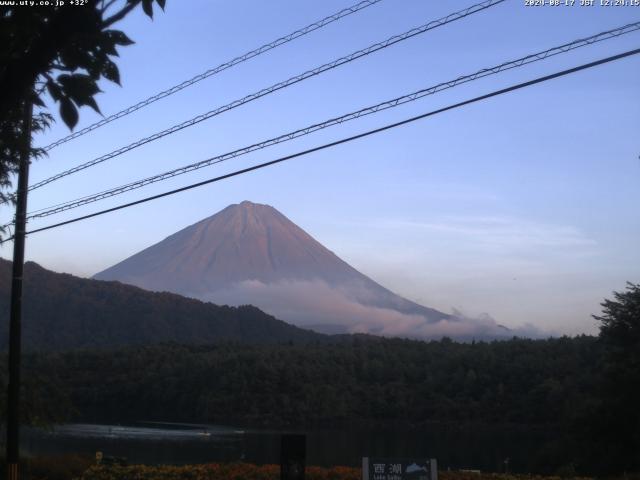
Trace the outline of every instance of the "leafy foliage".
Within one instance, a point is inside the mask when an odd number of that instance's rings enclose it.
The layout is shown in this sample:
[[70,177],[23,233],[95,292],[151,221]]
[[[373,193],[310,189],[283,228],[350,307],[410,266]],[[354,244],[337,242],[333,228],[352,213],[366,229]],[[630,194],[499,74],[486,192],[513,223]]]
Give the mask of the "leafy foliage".
[[[20,155],[23,149],[25,136],[24,131],[23,113],[20,109],[16,109],[6,112],[0,121],[0,202],[12,201],[14,196],[6,194],[6,191],[11,185],[12,178],[18,171]],[[51,115],[46,112],[38,112],[32,119],[32,135],[43,131],[48,128],[53,119]],[[31,148],[31,158],[39,158],[44,155],[44,150],[37,148]],[[0,227],[0,233],[4,233],[4,227]]]
[[[42,95],[46,89],[52,99],[60,105],[60,116],[71,129],[76,125],[78,118],[77,108],[85,105],[100,112],[94,97],[100,90],[97,82],[102,78],[119,83],[120,75],[113,58],[118,56],[118,47],[134,43],[124,32],[110,28],[140,4],[149,17],[153,16],[153,0],[128,0],[121,2],[91,0],[87,5],[70,8],[7,6],[0,7],[0,43],[4,46],[0,51],[0,109],[3,113],[2,122],[10,120],[5,113],[16,111],[28,98],[43,108]],[[155,0],[164,10],[165,0]],[[29,98],[36,87],[37,96]],[[117,3],[118,8],[111,12]]]
[[600,322],[600,340],[603,349],[602,362],[599,369],[599,388],[597,396],[598,403],[593,410],[589,436],[599,440],[591,454],[596,458],[605,455],[616,468],[615,472],[640,471],[640,288],[640,284],[628,283],[626,292],[614,292],[614,300],[607,299],[601,305],[603,309],[602,315],[593,317]]
[[425,342],[355,336],[335,344],[240,345],[190,346],[171,344],[96,351],[82,351],[28,355],[25,365],[39,364],[42,376],[58,373],[57,388],[69,399],[75,413],[67,420],[94,423],[125,423],[146,420],[192,423],[212,423],[274,428],[405,429],[438,430],[449,436],[463,428],[467,431],[490,431],[500,424],[506,432],[525,431],[541,443],[532,442],[530,468],[534,471],[553,471],[566,465],[575,464],[574,470],[585,472],[578,449],[579,443],[570,433],[574,420],[590,400],[598,359],[596,338],[587,337],[466,344],[449,341]]
[[[235,464],[217,464],[174,466],[145,466],[141,465],[108,467],[104,466],[95,466],[88,469],[82,476],[80,480],[116,480],[133,478],[141,480],[151,479],[164,480],[175,480],[189,478],[201,480],[278,480],[280,476],[280,467],[276,465],[255,465],[239,463]],[[305,472],[305,478],[312,480],[360,480],[362,476],[361,468],[339,466],[328,468],[309,466]],[[441,471],[438,475],[443,480],[559,480],[559,477],[547,477],[527,475],[518,475],[457,472]],[[588,480],[587,478],[573,477],[574,480]]]
[[[198,423],[216,423],[287,428],[344,426],[417,428],[437,424],[483,428],[487,425],[508,425],[554,435],[557,440],[540,446],[539,456],[549,470],[605,474],[638,471],[638,406],[639,402],[638,285],[630,285],[628,290],[603,303],[601,337],[580,336],[539,340],[513,339],[509,341],[460,343],[445,339],[428,342],[361,336],[325,336],[287,325],[253,307],[221,307],[166,293],[153,293],[115,282],[94,281],[50,272],[32,263],[25,264],[25,341],[43,352],[28,354],[24,360],[25,382],[28,386],[24,422],[35,423],[69,420],[114,423],[153,420]],[[0,261],[0,292],[8,290],[10,262]],[[6,371],[6,358],[1,358],[0,372]]]
[[628,282],[626,292],[614,292],[614,300],[607,299],[602,303],[603,313],[599,316],[594,315],[594,318],[600,322],[600,337],[606,346],[611,356],[610,360],[619,366],[623,364],[628,364],[630,360],[633,366],[638,366],[640,357],[640,317],[640,284],[635,284]]
[[[597,447],[598,439],[575,434],[575,422],[582,422],[596,393],[597,373],[602,357],[598,339],[589,337],[468,343],[458,343],[447,340],[427,342],[355,336],[335,343],[299,343],[276,345],[227,344],[191,346],[172,344],[130,347],[114,350],[90,350],[28,354],[24,360],[26,378],[36,374],[40,381],[31,382],[31,397],[42,401],[32,401],[27,417],[39,416],[48,399],[64,399],[65,421],[109,423],[135,422],[142,419],[194,423],[215,423],[282,428],[430,428],[437,423],[479,430],[489,425],[520,426],[530,432],[546,432],[543,437],[557,440],[534,446],[532,464],[534,469],[552,471],[562,467],[571,472],[614,471],[616,467],[601,450],[597,456],[585,458],[584,453]],[[6,357],[0,360],[0,371],[6,371]],[[598,466],[588,462],[594,457]]]
[[[65,454],[61,455],[31,456],[24,456],[20,462],[20,478],[27,480],[68,480],[80,478],[91,466],[95,465],[95,458],[92,456],[84,456],[73,454]],[[4,458],[0,458],[0,471],[6,472],[6,463]]]
[[[73,130],[79,119],[78,107],[86,106],[100,113],[95,97],[100,91],[98,83],[102,78],[120,84],[120,74],[114,58],[118,56],[118,47],[130,45],[134,42],[123,32],[110,28],[141,4],[145,13],[152,18],[154,0],[111,0],[106,1],[89,0],[87,5],[58,7],[14,4],[0,6],[0,108],[0,202],[13,201],[13,196],[5,193],[10,186],[12,178],[17,172],[20,153],[25,150],[24,119],[26,106],[31,103],[35,106],[32,133],[37,133],[47,128],[53,120],[45,102],[47,93],[53,102],[59,104],[59,114],[66,125]],[[40,149],[31,149],[30,158],[38,158],[45,153]],[[155,0],[160,7],[164,8],[165,0]]]
[[65,372],[59,375],[61,388],[69,393],[80,420],[109,422],[135,421],[143,419],[184,422],[235,423],[254,426],[386,425],[414,427],[436,421],[544,425],[568,424],[588,396],[597,360],[594,354],[595,338],[587,337],[466,344],[451,342],[423,342],[393,339],[377,339],[355,336],[350,341],[332,344],[256,345],[223,344],[215,346],[184,346],[173,344],[129,348],[112,351],[80,351],[47,355],[39,361],[45,371]]

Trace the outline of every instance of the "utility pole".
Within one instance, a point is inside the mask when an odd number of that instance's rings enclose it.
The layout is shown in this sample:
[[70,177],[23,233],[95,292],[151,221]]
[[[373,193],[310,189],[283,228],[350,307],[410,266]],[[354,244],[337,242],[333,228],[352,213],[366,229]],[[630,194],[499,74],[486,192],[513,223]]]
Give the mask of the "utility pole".
[[20,381],[21,340],[22,294],[25,237],[29,165],[30,161],[32,118],[32,100],[27,100],[23,106],[24,110],[22,122],[22,148],[20,152],[17,190],[13,255],[10,315],[9,340],[9,375],[7,413],[7,430],[6,453],[8,470],[7,475],[8,480],[18,480],[19,476],[18,465],[19,467]]

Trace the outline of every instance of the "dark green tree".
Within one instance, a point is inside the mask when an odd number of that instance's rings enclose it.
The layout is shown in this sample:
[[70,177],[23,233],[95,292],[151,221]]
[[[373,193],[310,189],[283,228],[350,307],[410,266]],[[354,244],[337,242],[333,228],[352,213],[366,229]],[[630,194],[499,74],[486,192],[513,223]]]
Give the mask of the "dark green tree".
[[602,314],[593,317],[600,322],[600,340],[603,350],[601,369],[600,397],[602,401],[595,424],[597,428],[596,434],[600,452],[595,452],[602,463],[607,462],[609,473],[632,472],[640,472],[640,284],[628,283],[625,292],[614,292],[614,300],[604,300]]
[[[10,187],[13,174],[17,171],[19,153],[22,149],[21,136],[24,106],[30,101],[37,108],[34,118],[33,131],[45,129],[53,118],[47,111],[45,100],[47,94],[58,105],[60,117],[71,130],[78,122],[78,107],[87,106],[99,112],[95,96],[100,91],[98,83],[102,78],[120,84],[120,75],[114,59],[118,54],[118,47],[133,44],[125,33],[112,27],[139,6],[152,18],[154,1],[164,10],[165,0],[88,0],[84,5],[66,5],[58,7],[17,5],[0,7],[0,202],[12,198],[1,191]],[[42,151],[32,150],[32,158],[42,155]]]

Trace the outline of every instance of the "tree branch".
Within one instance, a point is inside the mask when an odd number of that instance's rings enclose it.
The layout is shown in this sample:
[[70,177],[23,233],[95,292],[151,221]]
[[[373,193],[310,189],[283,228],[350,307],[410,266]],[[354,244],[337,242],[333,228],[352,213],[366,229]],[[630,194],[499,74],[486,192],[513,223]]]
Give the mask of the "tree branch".
[[109,0],[105,6],[104,0],[102,1],[101,12],[103,15],[112,5],[116,3],[117,0]]
[[120,10],[120,11],[108,18],[103,21],[103,26],[108,27],[122,19],[130,12],[136,7],[140,0],[135,1],[130,3]]

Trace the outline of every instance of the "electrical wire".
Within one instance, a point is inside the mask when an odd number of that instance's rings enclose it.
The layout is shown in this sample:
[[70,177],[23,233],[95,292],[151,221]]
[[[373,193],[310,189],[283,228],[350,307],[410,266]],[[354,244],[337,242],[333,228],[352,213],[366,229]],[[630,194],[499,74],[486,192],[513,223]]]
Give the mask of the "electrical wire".
[[[52,229],[137,205],[227,179],[293,159],[379,133],[454,109],[537,84],[578,72],[640,53],[640,48],[638,48],[548,75],[514,85],[416,116],[394,123],[312,148],[266,162],[172,190],[131,202],[43,227],[31,230],[26,234],[32,234]],[[10,237],[1,242],[4,243],[14,238]]]
[[320,130],[365,116],[389,109],[462,84],[549,58],[569,51],[640,30],[640,22],[635,22],[568,43],[512,60],[445,82],[371,106],[266,140],[229,152],[162,173],[94,194],[86,196],[30,212],[26,219],[41,218],[55,214],[101,200],[206,167],[213,165],[259,150],[304,136]]
[[358,59],[428,31],[474,14],[501,3],[506,0],[487,0],[418,27],[413,28],[401,34],[393,36],[385,40],[313,69],[300,74],[205,113],[144,138],[80,165],[62,172],[36,183],[29,188],[30,191],[36,189],[67,176],[116,157],[141,146],[169,135],[252,101],[256,100],[264,96]]
[[382,1],[383,0],[364,0],[282,37],[232,59],[178,84],[124,109],[84,128],[66,136],[44,147],[44,150],[48,151],[56,147],[88,133],[116,120],[132,113],[212,76],[294,40],[350,15]]

